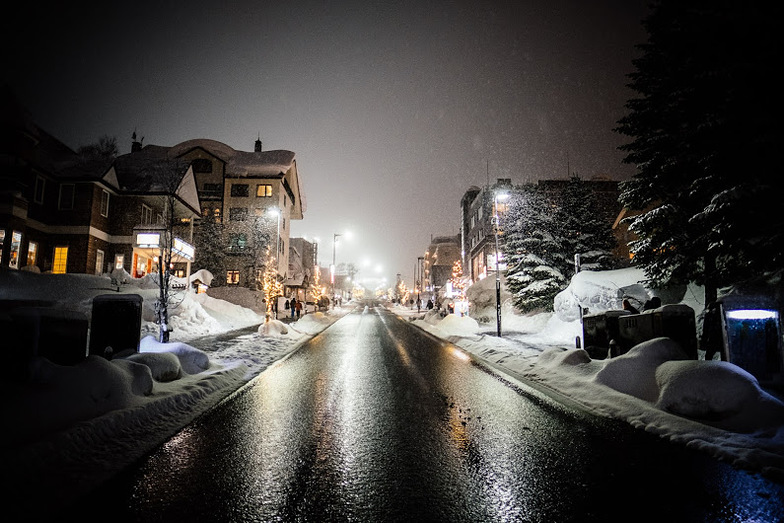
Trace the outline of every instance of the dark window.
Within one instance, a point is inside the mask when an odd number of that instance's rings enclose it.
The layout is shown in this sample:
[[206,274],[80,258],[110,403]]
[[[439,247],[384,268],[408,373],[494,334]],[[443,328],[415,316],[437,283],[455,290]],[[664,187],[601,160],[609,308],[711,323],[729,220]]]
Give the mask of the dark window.
[[232,184],[231,189],[231,197],[245,197],[249,196],[249,186],[246,184]]
[[102,193],[100,211],[101,216],[108,217],[109,209],[109,203],[110,193],[104,190]]
[[195,159],[192,161],[193,173],[212,173],[212,161],[208,159]]
[[230,215],[229,217],[230,221],[243,221],[247,219],[248,215],[248,208],[230,208]]
[[204,183],[203,188],[203,192],[212,194],[217,195],[221,195],[222,189],[222,185],[219,183]]
[[75,186],[74,184],[62,184],[60,188],[59,209],[64,210],[69,210],[73,209]]
[[37,175],[35,185],[34,201],[37,203],[43,203],[44,198],[45,180],[43,177]]

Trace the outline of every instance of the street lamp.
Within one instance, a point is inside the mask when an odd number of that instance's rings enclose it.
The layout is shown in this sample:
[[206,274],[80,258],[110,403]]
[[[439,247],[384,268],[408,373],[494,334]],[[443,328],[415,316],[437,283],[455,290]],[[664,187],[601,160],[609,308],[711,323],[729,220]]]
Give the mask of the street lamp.
[[342,234],[334,233],[333,236],[333,252],[331,270],[330,268],[331,276],[331,288],[332,300],[334,300],[335,294],[335,274],[336,270],[335,261],[335,251],[337,238],[342,236]]
[[496,282],[496,302],[497,324],[497,336],[501,338],[501,314],[500,291],[500,268],[499,255],[498,232],[498,224],[499,220],[498,211],[498,202],[507,200],[509,197],[509,193],[494,193],[494,213],[493,217],[495,244],[495,260]]

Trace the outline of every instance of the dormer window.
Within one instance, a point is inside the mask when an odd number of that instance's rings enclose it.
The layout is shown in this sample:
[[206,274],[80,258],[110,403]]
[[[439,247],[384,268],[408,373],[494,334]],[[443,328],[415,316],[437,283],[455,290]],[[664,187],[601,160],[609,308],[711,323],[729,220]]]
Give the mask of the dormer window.
[[192,163],[193,173],[212,173],[212,160],[199,158],[193,160]]

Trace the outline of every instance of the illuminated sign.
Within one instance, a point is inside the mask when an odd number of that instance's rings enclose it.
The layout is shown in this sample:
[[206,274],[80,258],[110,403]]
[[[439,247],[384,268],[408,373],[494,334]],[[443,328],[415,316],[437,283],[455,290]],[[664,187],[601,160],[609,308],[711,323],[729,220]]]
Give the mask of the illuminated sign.
[[143,248],[155,248],[159,247],[159,243],[160,237],[159,233],[138,233],[136,239],[136,243],[138,247]]
[[179,238],[174,238],[172,252],[176,253],[187,259],[193,261],[195,252],[194,247]]
[[737,310],[731,310],[726,313],[727,318],[737,320],[760,320],[777,318],[778,314],[777,311],[760,309],[741,309]]

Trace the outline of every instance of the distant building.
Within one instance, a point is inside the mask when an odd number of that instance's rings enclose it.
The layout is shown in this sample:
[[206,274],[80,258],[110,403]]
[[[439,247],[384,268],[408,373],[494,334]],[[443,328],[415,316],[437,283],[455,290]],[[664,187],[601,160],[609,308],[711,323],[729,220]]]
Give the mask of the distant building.
[[[495,270],[495,242],[493,218],[494,212],[495,195],[501,192],[512,190],[511,179],[498,179],[495,184],[481,188],[473,186],[468,189],[461,200],[461,214],[462,262],[464,275],[469,277],[472,281],[476,281],[487,276],[490,270]],[[498,210],[501,215],[505,210],[505,204],[501,204]]]
[[[499,179],[493,184],[482,188],[473,186],[468,189],[461,200],[461,222],[463,271],[473,282],[483,278],[496,271],[495,246],[495,234],[493,221],[495,201],[495,195],[513,189],[510,179]],[[621,211],[621,206],[618,200],[619,193],[618,182],[602,177],[597,177],[586,181],[597,199],[600,215],[609,225],[615,223]],[[566,179],[539,180],[536,185],[552,196],[557,196],[571,183]],[[507,203],[499,201],[497,207],[499,223],[503,223],[503,216],[507,208]],[[628,250],[619,247],[614,254],[621,260],[628,260]],[[622,230],[616,226],[616,237],[620,238]],[[501,270],[505,268],[504,261],[500,258]],[[503,230],[499,230],[499,235],[503,236]]]
[[[286,150],[262,151],[262,141],[256,140],[253,152],[238,151],[223,143],[207,139],[194,139],[165,149],[168,157],[186,160],[193,168],[203,220],[207,218],[222,224],[221,240],[225,255],[217,269],[206,266],[222,284],[255,287],[260,278],[266,255],[266,246],[272,246],[271,253],[275,258],[277,273],[283,282],[288,278],[290,225],[292,220],[302,220],[304,210],[299,176],[294,153]],[[130,155],[139,154],[154,146],[147,145]]]
[[303,238],[291,238],[289,251],[287,279],[285,281],[285,286],[289,293],[287,296],[294,295],[298,300],[313,301],[312,293],[308,294],[313,284],[316,271],[319,270],[316,259],[317,253],[317,243],[308,241]]
[[454,265],[455,262],[461,260],[461,234],[453,236],[442,236],[433,238],[425,254],[424,261],[424,268],[425,288],[435,296],[447,283],[451,278]]

